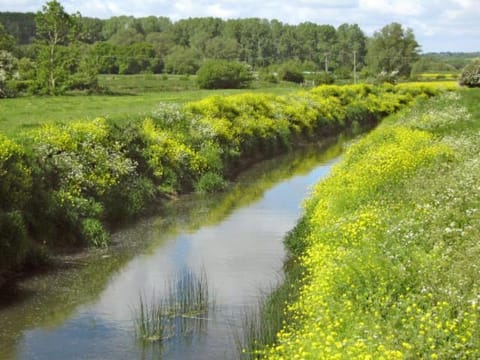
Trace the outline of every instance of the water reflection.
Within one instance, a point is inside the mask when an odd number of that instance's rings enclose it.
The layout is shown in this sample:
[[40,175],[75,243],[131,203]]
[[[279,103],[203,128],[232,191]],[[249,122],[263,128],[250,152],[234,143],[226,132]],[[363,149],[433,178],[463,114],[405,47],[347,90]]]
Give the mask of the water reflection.
[[[282,239],[285,233],[293,227],[299,216],[301,202],[310,186],[327,173],[334,159],[341,151],[341,141],[323,151],[311,148],[259,164],[239,178],[237,183],[227,193],[204,197],[192,195],[166,205],[160,217],[147,219],[115,235],[115,246],[109,250],[92,252],[88,257],[75,260],[55,272],[26,281],[18,285],[14,299],[0,307],[0,359],[112,359],[151,358],[192,359],[231,358],[235,356],[231,327],[239,324],[238,315],[250,304],[255,304],[260,290],[265,289],[280,279],[284,253]],[[165,279],[187,267],[199,272],[202,268],[216,294],[216,311],[209,314],[204,336],[190,338],[191,346],[179,341],[168,342],[161,347],[155,346],[144,347],[135,339],[131,311],[138,303],[140,293],[160,291]]]

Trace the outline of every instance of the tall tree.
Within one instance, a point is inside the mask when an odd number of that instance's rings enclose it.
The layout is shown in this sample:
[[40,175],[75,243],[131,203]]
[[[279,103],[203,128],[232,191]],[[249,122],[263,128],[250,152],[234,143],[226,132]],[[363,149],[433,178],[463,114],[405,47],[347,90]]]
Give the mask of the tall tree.
[[339,65],[352,69],[354,64],[354,52],[355,54],[355,60],[357,68],[360,68],[364,61],[367,50],[367,38],[363,32],[357,24],[346,24],[346,23],[339,26],[337,30],[337,42],[335,51],[336,53],[336,60]]
[[412,64],[419,59],[419,51],[420,47],[415,38],[413,31],[408,28],[405,31],[399,23],[392,23],[382,28],[379,32],[375,32],[368,45],[368,49],[366,61],[370,71],[377,74],[383,71],[389,73],[396,71],[399,75],[408,76],[411,70]]
[[39,80],[46,83],[47,92],[52,95],[57,93],[61,87],[59,82],[65,82],[68,78],[69,71],[71,66],[70,60],[66,56],[69,52],[64,48],[73,41],[77,29],[76,16],[72,16],[66,13],[60,3],[55,0],[53,0],[46,3],[36,15],[35,19],[36,23],[36,38],[40,48],[38,61],[39,75]]

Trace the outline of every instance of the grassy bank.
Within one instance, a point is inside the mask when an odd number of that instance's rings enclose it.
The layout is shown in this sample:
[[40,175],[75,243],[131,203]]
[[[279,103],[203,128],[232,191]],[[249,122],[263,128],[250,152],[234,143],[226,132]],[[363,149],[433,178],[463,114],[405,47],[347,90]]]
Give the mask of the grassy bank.
[[165,104],[181,104],[202,99],[209,96],[218,95],[223,96],[251,92],[281,95],[298,91],[299,87],[295,85],[285,85],[279,84],[274,86],[255,82],[252,89],[228,90],[202,90],[198,89],[193,78],[182,80],[181,76],[169,75],[166,80],[160,75],[106,75],[99,78],[100,85],[108,88],[111,94],[99,95],[75,95],[51,97],[38,97],[32,96],[9,99],[2,99],[0,103],[0,132],[14,137],[20,132],[41,126],[44,122],[64,123],[101,117],[120,122],[127,122],[134,118],[143,118],[154,115]]
[[248,93],[225,97],[215,96],[181,106],[164,105],[147,118],[136,117],[127,122],[111,121],[102,118],[65,124],[48,124],[25,133],[14,140],[0,136],[0,170],[2,174],[0,186],[1,211],[0,216],[0,273],[25,262],[32,253],[32,249],[84,245],[105,246],[108,242],[108,226],[139,215],[154,201],[180,193],[194,190],[202,192],[214,191],[223,187],[226,178],[253,159],[261,159],[291,148],[300,141],[315,141],[339,132],[350,127],[375,123],[383,117],[411,104],[419,97],[429,97],[441,91],[437,86],[422,85],[380,86],[359,85],[355,86],[325,86],[287,96]]
[[480,92],[476,90],[463,90],[459,93],[451,93],[426,101],[383,122],[380,127],[351,147],[329,177],[317,185],[307,203],[305,216],[286,243],[296,258],[297,269],[302,269],[300,280],[292,285],[298,293],[283,309],[282,317],[288,320],[277,333],[276,342],[262,349],[246,349],[248,357],[264,357],[274,359],[453,359],[479,358],[480,354],[479,270],[477,260],[480,253],[480,199],[477,192],[480,187],[480,162],[477,157],[480,150]]

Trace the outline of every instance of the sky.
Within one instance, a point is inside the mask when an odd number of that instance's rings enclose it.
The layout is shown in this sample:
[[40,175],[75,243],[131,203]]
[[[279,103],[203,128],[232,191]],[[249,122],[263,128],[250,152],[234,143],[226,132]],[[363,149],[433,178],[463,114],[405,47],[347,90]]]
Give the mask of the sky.
[[[102,18],[123,15],[131,15],[136,17],[151,16],[165,16],[175,21],[183,18],[212,16],[225,19],[255,17],[270,19],[277,19],[285,23],[296,24],[306,21],[337,26],[343,23],[358,24],[365,33],[369,36],[391,22],[397,22],[412,29],[424,53],[448,51],[455,52],[480,52],[480,0],[289,0],[285,1],[263,0],[142,0],[138,1],[124,0],[59,0],[68,13],[80,12],[84,16]],[[0,11],[23,12],[37,12],[47,0],[0,0]]]

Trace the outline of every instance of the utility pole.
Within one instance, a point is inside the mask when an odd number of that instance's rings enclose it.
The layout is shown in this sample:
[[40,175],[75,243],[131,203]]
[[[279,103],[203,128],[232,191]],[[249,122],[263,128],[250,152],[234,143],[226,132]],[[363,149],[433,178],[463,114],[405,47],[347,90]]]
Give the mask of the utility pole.
[[356,67],[356,50],[354,50],[353,53],[354,57],[353,60],[354,64],[352,65],[354,65],[353,69],[354,73],[354,84],[358,83],[357,82]]
[[328,57],[329,53],[327,53],[329,52],[325,53],[325,72],[328,73]]

